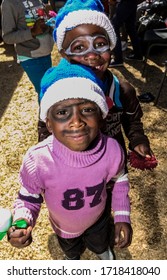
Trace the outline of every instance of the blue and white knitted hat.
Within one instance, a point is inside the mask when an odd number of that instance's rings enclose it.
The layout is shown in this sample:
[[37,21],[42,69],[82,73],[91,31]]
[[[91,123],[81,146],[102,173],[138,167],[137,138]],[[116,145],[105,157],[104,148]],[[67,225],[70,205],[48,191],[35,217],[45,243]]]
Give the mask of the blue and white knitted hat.
[[40,105],[40,120],[45,121],[47,116],[47,112],[50,107],[56,103],[67,99],[76,98],[81,98],[89,100],[94,102],[101,108],[103,119],[107,116],[108,111],[108,107],[105,96],[103,90],[103,84],[101,80],[95,75],[91,68],[87,67],[88,66],[73,64],[69,63],[66,59],[62,59],[58,65],[47,70],[43,77],[41,82]]
[[56,23],[55,24],[55,28],[53,32],[53,37],[56,43],[57,43],[57,47],[59,51],[62,49],[62,46],[66,31],[70,30],[82,24],[91,24],[96,25],[103,28],[107,33],[109,37],[110,41],[110,47],[111,51],[115,46],[116,42],[116,37],[114,29],[109,19],[105,13],[104,12],[104,8],[100,0],[67,0],[67,1],[64,6],[60,9],[55,19]]

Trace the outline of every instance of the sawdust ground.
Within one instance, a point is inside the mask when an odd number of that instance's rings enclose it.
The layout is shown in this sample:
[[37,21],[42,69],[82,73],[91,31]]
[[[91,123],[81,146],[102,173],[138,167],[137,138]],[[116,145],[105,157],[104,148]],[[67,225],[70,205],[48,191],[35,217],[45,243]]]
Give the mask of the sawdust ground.
[[[166,185],[167,173],[167,133],[166,129],[167,125],[167,97],[166,93],[167,81],[165,81],[161,96],[157,106],[153,106],[153,103],[146,104],[141,103],[144,114],[143,120],[145,131],[151,142],[151,146],[158,159],[159,163],[158,167],[152,172],[148,171],[137,171],[131,168],[129,173],[131,185],[131,189],[130,193],[131,201],[132,213],[131,217],[134,234],[132,243],[129,248],[120,251],[116,250],[117,259],[150,260],[163,260],[167,259],[167,199],[167,189]],[[13,200],[16,198],[19,187],[18,182],[18,173],[22,160],[23,156],[28,148],[37,142],[37,130],[38,108],[37,97],[31,84],[26,75],[16,61],[15,55],[12,46],[3,45],[3,41],[0,45],[0,140],[0,164],[1,168],[0,177],[0,206],[12,208]],[[5,237],[0,244],[0,260],[30,260],[40,260],[63,259],[63,255],[58,245],[49,223],[45,206],[43,204],[37,224],[33,232],[33,243],[28,247],[24,249],[17,249],[10,246]],[[155,96],[161,80],[163,68],[162,63],[166,58],[167,54],[167,50],[161,49],[152,54],[151,58],[148,62],[146,79],[141,78],[142,62],[136,62],[126,63],[124,69],[123,67],[111,70],[119,76],[123,76],[134,85],[138,94],[149,91]],[[86,250],[81,259],[97,259],[94,254]],[[54,66],[58,63],[59,59],[56,48],[54,49],[52,57]]]

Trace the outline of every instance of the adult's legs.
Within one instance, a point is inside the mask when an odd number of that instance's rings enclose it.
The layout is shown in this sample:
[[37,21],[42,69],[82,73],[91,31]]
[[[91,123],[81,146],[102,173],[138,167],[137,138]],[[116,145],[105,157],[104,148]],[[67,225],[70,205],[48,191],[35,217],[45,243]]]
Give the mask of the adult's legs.
[[113,53],[115,57],[115,61],[118,62],[122,62],[123,60],[122,48],[121,43],[120,33],[120,29],[133,12],[135,7],[136,7],[135,2],[135,0],[131,1],[129,0],[125,0],[127,1],[122,1],[119,3],[117,5],[115,12],[114,16],[113,14],[112,23],[117,37],[117,41],[116,46],[113,51]]
[[132,46],[133,47],[136,54],[137,55],[141,54],[141,50],[138,39],[136,29],[136,14],[137,4],[135,0],[131,1],[129,0],[128,0],[120,2],[117,6],[116,11],[113,17],[112,21],[115,31],[117,37],[117,41],[116,46],[113,51],[113,53],[115,57],[115,62],[119,62],[123,61],[123,58],[121,45],[120,30],[121,26],[125,23],[127,33],[129,36],[131,40]]
[[122,63],[123,61],[122,48],[121,44],[120,29],[123,24],[123,21],[121,15],[121,11],[118,6],[116,9],[116,11],[114,15],[113,14],[112,22],[116,35],[117,39],[115,48],[113,49],[114,59],[116,63]]
[[136,25],[136,7],[133,7],[133,9],[131,13],[127,18],[125,21],[125,27],[128,35],[129,35],[134,54],[137,57],[142,58],[142,51],[139,39],[137,34]]

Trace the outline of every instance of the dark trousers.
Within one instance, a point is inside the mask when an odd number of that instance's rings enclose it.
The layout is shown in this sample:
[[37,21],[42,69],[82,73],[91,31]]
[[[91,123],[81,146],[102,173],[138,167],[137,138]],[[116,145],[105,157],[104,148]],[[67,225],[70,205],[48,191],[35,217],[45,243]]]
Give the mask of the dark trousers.
[[38,95],[38,99],[39,101],[39,97],[41,88],[40,83],[41,85],[41,80],[47,70],[52,66],[51,55],[47,55],[47,56],[31,59],[24,61],[20,62],[21,65],[24,70],[32,83],[33,84]]
[[112,19],[112,23],[114,27],[117,38],[117,41],[116,46],[113,51],[114,57],[115,55],[115,61],[118,62],[122,62],[123,60],[122,49],[121,45],[120,30],[121,26],[125,25],[125,27],[126,31],[130,38],[134,54],[139,57],[142,56],[142,53],[139,39],[137,34],[136,27],[136,21],[137,1],[135,0],[124,0],[117,4],[115,13]]
[[65,254],[67,258],[72,259],[80,259],[80,256],[84,251],[87,248],[96,254],[100,254],[104,252],[110,247],[108,246],[113,247],[112,243],[111,239],[112,240],[111,236],[114,236],[114,227],[111,216],[111,209],[110,207],[110,212],[108,207],[107,206],[104,212],[97,222],[89,228],[80,236],[75,238],[67,239],[57,236],[59,244],[61,248]]
[[[30,59],[20,62],[21,65],[24,70],[32,83],[38,95],[38,101],[40,104],[40,96],[41,84],[41,80],[43,77],[45,73],[52,65],[51,54],[48,55],[43,57],[42,57],[31,59]],[[38,125],[38,142],[42,141],[48,137],[51,133],[49,133],[46,127],[46,124],[43,122],[39,120]]]

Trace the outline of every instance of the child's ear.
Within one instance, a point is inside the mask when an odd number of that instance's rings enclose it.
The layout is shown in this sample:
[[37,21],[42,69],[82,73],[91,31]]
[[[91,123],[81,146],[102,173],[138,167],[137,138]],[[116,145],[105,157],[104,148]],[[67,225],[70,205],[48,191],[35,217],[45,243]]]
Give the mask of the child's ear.
[[68,57],[69,56],[65,54],[64,50],[61,50],[60,53],[62,57],[66,59],[66,60],[70,62],[70,58]]
[[46,118],[46,126],[49,132],[52,133],[52,128],[51,123],[49,119],[50,118]]
[[63,49],[60,51],[60,53],[62,57],[67,59],[67,55],[65,53]]

